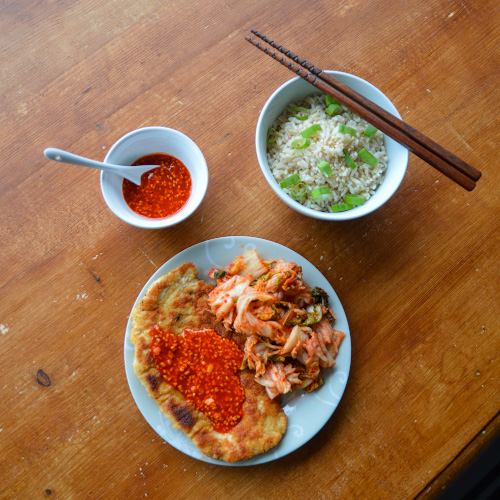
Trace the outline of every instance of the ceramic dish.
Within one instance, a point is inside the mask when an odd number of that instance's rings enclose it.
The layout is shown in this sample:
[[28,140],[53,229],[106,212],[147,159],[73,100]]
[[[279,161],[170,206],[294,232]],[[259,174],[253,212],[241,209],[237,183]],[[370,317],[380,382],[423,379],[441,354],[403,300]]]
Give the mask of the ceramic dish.
[[153,281],[186,262],[193,262],[198,268],[200,280],[211,281],[207,274],[212,267],[222,267],[228,265],[237,256],[250,249],[256,249],[261,259],[282,258],[302,266],[304,280],[311,286],[319,286],[327,292],[330,298],[330,305],[336,317],[335,328],[345,333],[334,367],[322,371],[325,384],[311,394],[298,390],[282,397],[282,406],[288,418],[288,428],[282,440],[276,447],[265,453],[248,460],[230,464],[206,457],[198,449],[185,435],[182,431],[175,430],[146,390],[133,371],[134,347],[130,340],[131,320],[127,324],[124,347],[124,357],[127,380],[134,399],[141,413],[154,430],[167,442],[180,451],[194,458],[213,464],[237,466],[245,466],[265,463],[287,455],[306,443],[325,425],[338,405],[346,385],[350,368],[351,352],[351,343],[347,319],[339,299],[330,284],[317,268],[297,253],[279,244],[262,239],[238,236],[220,238],[206,241],[193,246],[177,254],[158,269],[148,281],[140,293],[134,305],[142,298]]
[[204,157],[198,146],[187,136],[176,130],[164,127],[145,127],[130,132],[118,140],[110,149],[105,158],[106,163],[121,165],[130,165],[139,158],[145,155],[155,153],[164,153],[175,157],[185,165],[191,175],[192,187],[191,194],[186,204],[177,213],[165,218],[148,218],[134,212],[127,204],[123,196],[122,187],[123,179],[115,174],[108,172],[101,172],[101,190],[106,203],[113,213],[123,221],[134,226],[149,229],[158,229],[172,226],[181,222],[191,216],[201,203],[206,193],[208,184],[208,168]]
[[[353,219],[364,216],[379,208],[391,198],[401,184],[407,169],[409,152],[405,147],[387,136],[384,136],[384,143],[389,159],[384,181],[376,190],[373,196],[363,205],[347,211],[335,213],[321,212],[305,206],[297,202],[282,189],[272,175],[267,158],[267,134],[272,125],[281,113],[292,103],[303,100],[308,96],[319,92],[316,88],[300,77],[296,77],[283,84],[269,97],[260,114],[257,125],[255,138],[257,158],[261,169],[268,183],[278,197],[289,206],[301,214],[315,218],[330,221],[337,221]],[[390,99],[372,84],[354,75],[337,71],[325,71],[356,91],[374,102],[395,116],[402,118]]]

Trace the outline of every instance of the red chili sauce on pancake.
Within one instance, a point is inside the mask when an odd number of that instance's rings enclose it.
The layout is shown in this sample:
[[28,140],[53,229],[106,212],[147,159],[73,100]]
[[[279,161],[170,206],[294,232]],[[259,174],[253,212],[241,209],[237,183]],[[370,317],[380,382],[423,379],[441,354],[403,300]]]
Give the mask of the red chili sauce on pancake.
[[243,360],[243,354],[234,341],[221,337],[212,329],[196,330],[186,329],[180,336],[166,331],[156,324],[151,331],[152,339],[151,350],[155,365],[167,383],[179,390],[186,399],[194,403],[197,409],[206,415],[211,421],[216,432],[228,432],[242,419],[242,408],[246,397],[237,375]]
[[156,153],[143,156],[131,165],[146,165],[150,164],[159,166],[141,175],[141,185],[139,186],[125,178],[122,185],[122,190],[125,201],[133,211],[143,216],[151,218],[164,218],[174,214],[184,207],[190,197],[192,186],[191,176],[187,168],[181,161],[174,157],[163,153]]

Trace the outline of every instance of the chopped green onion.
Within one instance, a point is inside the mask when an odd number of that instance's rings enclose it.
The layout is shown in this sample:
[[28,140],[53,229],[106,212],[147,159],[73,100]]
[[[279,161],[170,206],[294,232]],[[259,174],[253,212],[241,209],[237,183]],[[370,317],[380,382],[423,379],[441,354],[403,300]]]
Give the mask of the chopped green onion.
[[331,116],[339,114],[342,110],[342,106],[340,104],[336,103],[329,105],[325,111],[325,113]]
[[356,130],[350,127],[343,124],[339,124],[339,132],[343,133],[344,134],[348,134],[354,137],[356,137]]
[[272,144],[276,143],[276,131],[274,128],[270,128],[267,135],[267,142],[268,144]]
[[372,125],[370,124],[366,129],[363,134],[367,137],[371,137],[376,133],[378,129]]
[[[291,108],[291,110],[292,116],[302,121],[306,120],[309,116],[308,111],[306,108],[302,107],[295,107]],[[298,114],[301,113],[303,114]]]
[[320,125],[319,124],[315,124],[311,126],[302,131],[301,134],[303,138],[307,138],[309,137],[318,131],[321,131],[322,129]]
[[327,107],[333,104],[339,104],[338,101],[337,101],[330,96],[329,95],[325,95],[324,98],[325,104]]
[[293,197],[298,198],[306,194],[307,190],[306,185],[304,182],[299,182],[295,184],[294,184],[291,189],[291,193],[290,193]]
[[345,149],[343,149],[344,157],[345,160],[347,164],[351,169],[355,169],[357,166]]
[[293,174],[293,175],[287,178],[280,182],[280,186],[281,188],[285,188],[293,185],[300,181],[300,178],[298,174]]
[[321,187],[314,189],[311,193],[312,199],[320,201],[321,200],[328,198],[330,194],[330,190],[328,186],[321,186]]
[[346,197],[346,203],[351,205],[358,206],[363,205],[365,200],[363,196],[359,195],[353,195],[347,194]]
[[331,211],[334,213],[341,212],[349,210],[351,210],[353,207],[354,206],[347,203],[342,203],[340,204],[334,205],[331,207]]
[[376,158],[369,152],[364,148],[359,151],[358,155],[361,160],[366,163],[373,168],[374,167],[378,164],[378,159]]
[[310,144],[310,140],[306,138],[301,138],[292,141],[291,146],[296,149],[302,149],[307,148]]
[[331,166],[328,162],[324,161],[321,161],[317,166],[320,171],[326,176],[328,177],[332,175],[333,172]]

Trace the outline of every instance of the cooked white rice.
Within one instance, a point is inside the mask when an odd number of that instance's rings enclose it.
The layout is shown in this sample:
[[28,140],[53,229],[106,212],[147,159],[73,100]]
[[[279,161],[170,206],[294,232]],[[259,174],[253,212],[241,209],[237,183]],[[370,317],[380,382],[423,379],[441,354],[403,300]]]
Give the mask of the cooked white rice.
[[[294,199],[307,207],[320,211],[329,212],[332,205],[344,203],[346,194],[362,195],[367,200],[372,196],[379,185],[383,182],[388,160],[382,132],[377,131],[370,139],[362,134],[369,124],[363,119],[343,106],[341,113],[331,117],[325,113],[326,106],[322,95],[308,96],[303,102],[291,103],[272,126],[276,131],[276,142],[268,145],[267,159],[272,173],[278,183],[296,173],[300,175],[300,180],[306,184],[307,189],[304,195]],[[304,149],[296,149],[291,146],[293,140],[301,138],[301,132],[314,124],[319,124],[322,130],[309,137],[311,145]],[[372,168],[358,157],[358,153],[363,147],[378,159],[378,164]],[[329,186],[331,194],[324,200],[312,200],[311,191],[320,186]],[[294,117],[290,110],[294,107],[303,107],[309,110],[307,120],[302,121]],[[316,166],[322,161],[327,161],[334,172],[327,178]],[[339,124],[343,124],[356,130],[356,137],[338,132]],[[344,148],[358,167],[351,169],[345,162],[343,150]],[[283,189],[290,195],[291,186]]]

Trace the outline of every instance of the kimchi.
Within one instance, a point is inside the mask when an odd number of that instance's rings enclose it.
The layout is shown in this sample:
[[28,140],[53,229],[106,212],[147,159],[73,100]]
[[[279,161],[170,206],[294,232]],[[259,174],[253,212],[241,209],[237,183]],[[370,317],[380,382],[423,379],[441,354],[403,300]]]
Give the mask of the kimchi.
[[329,298],[325,291],[317,287],[313,289],[303,281],[301,266],[284,260],[261,260],[255,250],[249,250],[222,269],[212,269],[209,274],[218,283],[209,295],[208,302],[218,321],[222,322],[227,330],[234,330],[246,336],[243,366],[256,371],[255,380],[265,388],[271,399],[298,388],[312,392],[323,383],[321,369],[333,367],[344,333],[333,328],[335,317],[329,305]]

